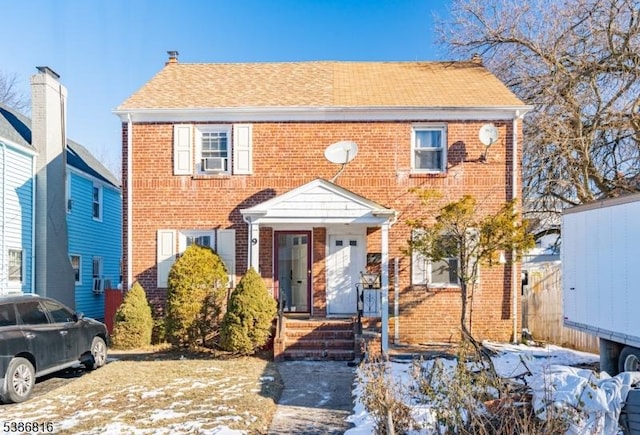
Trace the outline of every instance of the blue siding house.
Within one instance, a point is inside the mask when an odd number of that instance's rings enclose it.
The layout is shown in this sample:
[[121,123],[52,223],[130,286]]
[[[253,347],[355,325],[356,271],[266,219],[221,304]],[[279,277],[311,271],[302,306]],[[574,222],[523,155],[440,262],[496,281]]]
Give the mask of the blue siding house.
[[67,217],[69,257],[74,271],[76,309],[91,317],[102,319],[104,315],[104,289],[109,288],[116,288],[120,283],[122,248],[121,221],[121,194],[118,182],[113,175],[84,148],[75,142],[68,140],[67,149]]
[[0,272],[0,294],[11,292],[33,292],[34,272],[32,258],[34,250],[34,230],[35,160],[36,152],[30,143],[31,133],[27,125],[30,121],[25,117],[12,111],[0,103]]
[[[66,88],[59,86],[57,74],[43,66],[32,79],[32,120],[5,106],[0,104],[0,262],[0,294],[20,292],[41,294],[58,299],[88,316],[100,319],[104,319],[104,289],[119,287],[121,279],[122,235],[122,206],[119,180],[81,145],[66,138],[62,126],[66,125]],[[58,98],[64,104],[49,104]],[[63,140],[65,153],[61,153]]]

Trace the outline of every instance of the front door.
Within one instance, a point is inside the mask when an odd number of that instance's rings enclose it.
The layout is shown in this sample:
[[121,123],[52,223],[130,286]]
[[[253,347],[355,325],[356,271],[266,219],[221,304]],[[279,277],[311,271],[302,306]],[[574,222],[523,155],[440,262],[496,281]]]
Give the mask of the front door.
[[281,308],[286,312],[310,312],[310,292],[311,258],[310,251],[311,233],[307,231],[297,232],[285,232],[277,231],[275,235],[276,243],[276,269],[278,297]]
[[329,315],[338,315],[355,314],[357,310],[357,293],[356,286],[360,281],[360,273],[365,269],[365,255],[364,236],[354,235],[329,235],[329,254],[327,258],[327,307]]

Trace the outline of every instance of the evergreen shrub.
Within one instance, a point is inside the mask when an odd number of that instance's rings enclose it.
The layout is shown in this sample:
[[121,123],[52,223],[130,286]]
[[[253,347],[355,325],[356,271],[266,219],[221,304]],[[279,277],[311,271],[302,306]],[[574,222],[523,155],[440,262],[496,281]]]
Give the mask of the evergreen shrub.
[[220,344],[223,349],[234,353],[246,355],[253,354],[258,349],[266,344],[272,332],[272,323],[277,311],[277,303],[268,293],[266,286],[263,280],[254,269],[250,269],[240,281],[230,298],[229,305],[222,322],[220,338]]
[[217,334],[227,292],[228,276],[224,264],[218,255],[210,248],[197,245],[190,245],[171,268],[168,279],[167,302],[165,324],[166,339],[172,344],[178,346],[208,346]]
[[148,346],[151,342],[151,337],[153,325],[153,321],[150,307],[147,300],[145,290],[137,281],[125,295],[122,303],[115,314],[114,327],[111,337],[113,347],[121,349],[130,349]]

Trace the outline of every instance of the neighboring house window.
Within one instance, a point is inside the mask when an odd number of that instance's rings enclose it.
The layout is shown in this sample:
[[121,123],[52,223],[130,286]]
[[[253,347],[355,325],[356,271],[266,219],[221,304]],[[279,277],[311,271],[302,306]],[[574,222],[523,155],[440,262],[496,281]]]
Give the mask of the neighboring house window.
[[93,256],[92,267],[92,274],[93,278],[100,278],[102,274],[102,264],[103,262],[102,257],[96,257],[98,256],[94,257]]
[[460,283],[457,275],[458,269],[458,260],[456,257],[444,258],[438,261],[434,261],[426,257],[422,254],[414,250],[412,253],[412,285],[426,285],[430,287],[458,287]]
[[422,173],[438,173],[446,171],[447,158],[446,153],[446,128],[443,124],[436,126],[414,126],[412,132],[411,144],[412,148],[411,160],[413,172]]
[[212,174],[219,173],[229,173],[231,160],[230,149],[230,130],[229,126],[200,126],[198,131],[196,147],[198,151],[196,157],[196,164],[200,173]]
[[78,255],[70,255],[70,260],[74,274],[75,283],[77,284],[81,284],[81,257]]
[[94,256],[92,260],[92,272],[93,292],[97,294],[104,292],[104,282],[102,278],[103,268],[103,261],[102,257]]
[[71,213],[73,206],[73,202],[71,198],[71,175],[69,171],[67,171],[66,174],[66,187],[65,191],[66,207],[67,213]]
[[93,191],[93,199],[92,197],[93,205],[93,216],[94,220],[102,220],[102,202],[103,197],[102,186],[94,183],[92,193]]
[[23,251],[19,249],[8,249],[8,263],[9,281],[22,282],[23,280]]

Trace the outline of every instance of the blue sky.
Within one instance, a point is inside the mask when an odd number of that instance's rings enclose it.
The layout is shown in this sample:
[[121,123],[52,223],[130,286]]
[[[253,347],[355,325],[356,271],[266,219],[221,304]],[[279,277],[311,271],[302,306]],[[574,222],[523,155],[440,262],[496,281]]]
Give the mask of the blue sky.
[[193,63],[329,60],[400,61],[444,59],[435,44],[433,26],[433,13],[446,16],[449,0],[342,0],[102,0],[22,0],[2,2],[2,27],[0,72],[16,75],[20,89],[29,94],[29,79],[37,66],[49,66],[61,76],[61,81],[68,91],[68,136],[86,147],[111,168],[120,160],[121,136],[120,120],[111,112],[161,69],[167,58],[166,50],[179,50],[179,61]]

